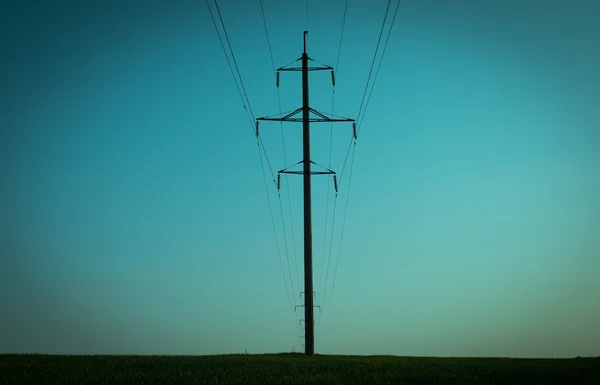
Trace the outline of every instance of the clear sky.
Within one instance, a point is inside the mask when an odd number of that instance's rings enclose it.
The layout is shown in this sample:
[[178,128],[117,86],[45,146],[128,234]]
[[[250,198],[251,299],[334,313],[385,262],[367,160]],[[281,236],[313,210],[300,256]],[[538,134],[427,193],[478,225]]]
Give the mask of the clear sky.
[[[294,175],[282,181],[281,206],[271,177],[266,178],[283,265],[278,256],[256,141],[204,1],[60,1],[4,1],[0,15],[1,87],[0,130],[0,353],[56,353],[197,354],[302,351],[300,312],[295,314],[286,294],[287,286],[295,306],[302,304],[302,178]],[[591,0],[553,1],[403,0],[358,138],[350,189],[344,175],[336,203],[330,176],[313,177],[314,280],[317,304],[316,353],[466,356],[563,357],[600,355],[600,47],[599,2]],[[332,66],[336,64],[345,0],[335,0],[303,1],[262,0],[276,68],[301,57],[303,29],[309,29],[308,50],[310,57]],[[255,117],[279,113],[278,98],[259,1],[220,1],[219,5]],[[337,77],[334,113],[356,119],[387,4],[385,0],[349,0]],[[352,129],[351,124],[312,124],[313,161],[341,172]],[[279,123],[263,123],[259,129],[274,172],[301,160],[301,124],[284,124],[285,163]],[[328,72],[310,72],[311,107],[331,113],[332,87]],[[301,107],[301,74],[288,72],[281,75],[280,98],[283,112]],[[349,203],[333,293],[332,289],[346,197]],[[331,227],[334,203],[336,208],[332,251],[325,222]],[[287,228],[284,241],[281,211]],[[330,129],[333,149],[329,164]]]

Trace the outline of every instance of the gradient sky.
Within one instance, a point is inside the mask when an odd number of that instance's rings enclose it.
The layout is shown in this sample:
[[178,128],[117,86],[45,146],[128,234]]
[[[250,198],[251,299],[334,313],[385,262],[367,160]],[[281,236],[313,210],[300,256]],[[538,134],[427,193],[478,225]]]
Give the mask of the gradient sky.
[[[60,1],[3,1],[0,16],[1,85],[0,124],[0,353],[48,353],[203,354],[302,350],[300,315],[294,313],[284,290],[292,273],[294,304],[302,304],[295,269],[303,252],[301,176],[290,176],[281,193],[290,265],[288,270],[276,187],[267,179],[285,275],[280,267],[255,140],[204,1]],[[313,182],[314,254],[316,303],[324,306],[316,325],[316,353],[462,356],[564,357],[600,355],[600,59],[600,3],[593,0],[536,1],[423,0],[402,2],[358,140],[351,188],[343,177],[337,203],[329,276],[325,275],[329,250],[324,217],[331,178],[319,176]],[[309,29],[308,50],[312,58],[335,66],[345,0],[309,1],[307,17],[304,2],[263,0],[276,68],[301,56],[303,29]],[[278,113],[278,100],[259,1],[223,1],[219,4],[255,117]],[[350,0],[337,76],[335,114],[356,118],[388,1]],[[341,172],[351,131],[350,124],[312,125],[313,161],[328,166],[330,128],[333,132],[332,168]],[[329,73],[310,73],[311,107],[330,113],[332,90]],[[273,170],[285,168],[279,123],[263,123],[261,133]],[[300,73],[282,73],[280,90],[283,112],[301,106]],[[301,125],[289,122],[284,127],[287,166],[301,160]],[[332,300],[323,303],[326,282],[331,292],[345,200],[350,199]],[[329,201],[329,226],[334,202],[332,192]],[[288,192],[294,229],[292,238]]]

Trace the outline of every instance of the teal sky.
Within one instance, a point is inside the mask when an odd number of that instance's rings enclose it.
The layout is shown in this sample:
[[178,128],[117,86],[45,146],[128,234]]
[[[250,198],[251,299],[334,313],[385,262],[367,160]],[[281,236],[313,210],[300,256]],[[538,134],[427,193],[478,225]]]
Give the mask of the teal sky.
[[[0,150],[0,353],[179,354],[302,351],[301,327],[286,295],[291,275],[294,304],[302,305],[302,179],[291,175],[282,185],[281,198],[287,238],[284,242],[277,189],[267,177],[284,274],[279,261],[256,142],[204,1],[63,1],[4,1],[0,18],[1,81]],[[423,0],[402,2],[355,148],[351,188],[345,175],[341,178],[328,276],[329,232],[325,234],[326,210],[330,229],[334,204],[331,178],[316,175],[313,182],[314,278],[317,310],[316,353],[457,356],[565,357],[600,355],[600,75],[600,4],[596,1],[529,1]],[[313,59],[335,66],[345,0],[332,0],[303,2],[263,0],[276,68],[289,63],[302,53],[302,30],[309,29],[308,52]],[[278,100],[259,1],[221,1],[219,5],[255,117],[279,113]],[[386,0],[350,0],[337,75],[334,114],[356,118],[387,4]],[[261,135],[274,172],[301,160],[301,124],[284,124],[287,165],[283,156],[280,124],[262,123]],[[331,168],[341,173],[352,125],[312,124],[313,161],[328,167],[330,129],[333,133]],[[332,86],[329,73],[310,72],[311,107],[331,113]],[[283,112],[301,107],[301,74],[282,73],[280,91]],[[331,292],[346,197],[349,201],[335,286]]]

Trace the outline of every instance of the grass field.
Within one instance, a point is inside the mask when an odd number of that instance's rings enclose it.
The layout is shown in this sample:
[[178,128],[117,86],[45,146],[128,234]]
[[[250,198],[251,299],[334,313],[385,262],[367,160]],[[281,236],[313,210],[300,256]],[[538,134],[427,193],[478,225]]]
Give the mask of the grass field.
[[554,359],[459,358],[432,358],[377,356],[316,356],[310,358],[295,354],[268,355],[175,356],[64,356],[42,355],[0,355],[0,384],[53,384],[261,384],[486,384],[600,384],[600,358]]

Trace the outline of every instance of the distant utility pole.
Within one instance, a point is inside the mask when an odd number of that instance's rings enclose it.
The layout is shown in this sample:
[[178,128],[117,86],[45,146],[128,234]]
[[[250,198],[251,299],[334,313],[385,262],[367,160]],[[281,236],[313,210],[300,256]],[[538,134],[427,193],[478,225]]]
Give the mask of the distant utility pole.
[[[292,68],[280,67],[276,72],[277,85],[279,88],[279,71],[302,71],[302,107],[282,117],[275,118],[271,117],[256,118],[256,133],[258,137],[258,121],[303,122],[303,160],[296,164],[303,163],[303,171],[293,171],[286,169],[278,171],[278,177],[277,188],[280,189],[280,174],[303,174],[304,206],[304,281],[305,339],[305,354],[309,356],[314,355],[314,311],[312,259],[312,220],[311,197],[311,175],[324,174],[332,174],[334,179],[334,187],[337,192],[337,183],[336,174],[333,170],[319,171],[311,171],[312,162],[310,158],[310,122],[354,122],[354,119],[329,117],[309,106],[309,92],[308,71],[330,70],[332,75],[332,82],[335,87],[334,68],[327,66],[321,66],[309,67],[309,61],[315,61],[306,54],[306,36],[309,32],[304,30],[304,51],[301,57],[294,62],[302,60],[302,66]],[[302,118],[294,117],[302,111]],[[354,125],[354,134],[356,130]]]

